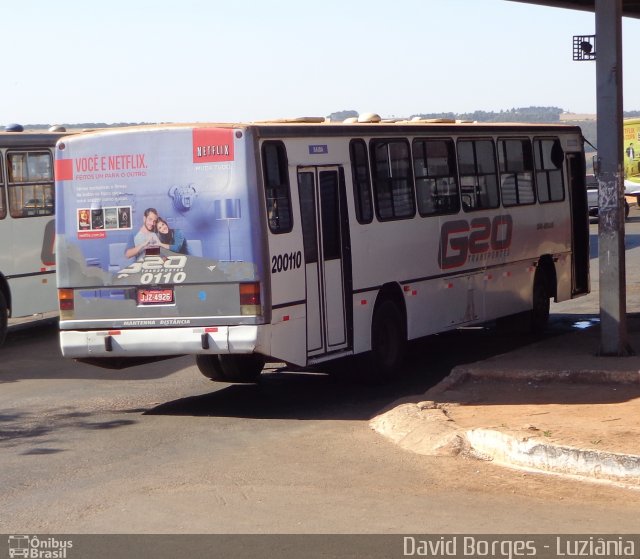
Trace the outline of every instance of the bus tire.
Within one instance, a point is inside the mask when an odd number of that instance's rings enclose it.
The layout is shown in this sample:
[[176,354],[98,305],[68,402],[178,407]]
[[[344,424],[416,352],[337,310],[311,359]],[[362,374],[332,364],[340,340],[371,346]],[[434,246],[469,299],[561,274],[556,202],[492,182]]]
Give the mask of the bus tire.
[[214,381],[225,382],[226,380],[218,355],[198,354],[196,357],[196,364],[200,372],[206,377]]
[[264,367],[266,360],[262,355],[256,354],[226,354],[219,356],[219,360],[224,377],[227,382],[238,383],[251,383],[256,382]]
[[404,361],[406,340],[404,319],[402,313],[395,303],[390,300],[384,300],[376,308],[373,315],[371,330],[371,351],[369,355],[369,370],[362,372],[374,381],[385,381],[391,379],[395,374]]
[[548,323],[550,310],[550,295],[548,283],[543,269],[539,268],[535,272],[532,299],[532,308],[530,316],[530,322],[531,332],[535,335],[541,335],[546,328]]
[[8,309],[7,305],[6,300],[2,292],[0,290],[0,346],[2,346],[5,340],[8,328]]

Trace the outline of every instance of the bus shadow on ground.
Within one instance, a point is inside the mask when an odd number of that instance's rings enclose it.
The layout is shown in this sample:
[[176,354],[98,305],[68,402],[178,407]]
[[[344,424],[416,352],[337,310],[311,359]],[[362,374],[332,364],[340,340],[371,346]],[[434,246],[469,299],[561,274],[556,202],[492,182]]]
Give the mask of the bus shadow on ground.
[[[410,343],[406,365],[398,377],[384,384],[368,384],[362,380],[354,380],[349,369],[363,366],[361,360],[355,358],[339,363],[339,372],[329,374],[288,368],[263,372],[258,384],[231,384],[213,392],[167,402],[147,411],[146,415],[213,417],[236,417],[256,419],[343,420],[369,420],[383,410],[404,400],[412,401],[446,377],[455,366],[482,360],[535,342],[531,336],[498,334],[493,327],[460,329]],[[566,323],[549,331],[548,337],[555,336],[570,328]]]

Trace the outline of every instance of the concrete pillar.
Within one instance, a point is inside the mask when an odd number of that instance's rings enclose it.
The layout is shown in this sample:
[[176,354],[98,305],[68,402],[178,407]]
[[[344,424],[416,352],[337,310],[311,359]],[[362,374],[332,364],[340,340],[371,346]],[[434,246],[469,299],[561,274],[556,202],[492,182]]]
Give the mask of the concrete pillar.
[[599,264],[601,336],[599,354],[611,356],[627,355],[631,352],[628,342],[626,311],[626,289],[624,235],[624,198],[622,121],[623,117],[622,88],[622,0],[595,0],[596,40],[597,124],[599,171]]

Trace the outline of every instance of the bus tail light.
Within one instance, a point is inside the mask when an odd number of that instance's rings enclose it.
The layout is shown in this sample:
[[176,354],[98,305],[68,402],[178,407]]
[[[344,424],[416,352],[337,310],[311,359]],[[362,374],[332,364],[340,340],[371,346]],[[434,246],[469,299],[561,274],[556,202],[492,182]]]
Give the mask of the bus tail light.
[[60,317],[62,319],[68,319],[73,318],[74,310],[74,289],[59,289],[58,294]]
[[255,282],[253,283],[240,283],[239,288],[241,312],[241,315],[261,315],[260,282]]

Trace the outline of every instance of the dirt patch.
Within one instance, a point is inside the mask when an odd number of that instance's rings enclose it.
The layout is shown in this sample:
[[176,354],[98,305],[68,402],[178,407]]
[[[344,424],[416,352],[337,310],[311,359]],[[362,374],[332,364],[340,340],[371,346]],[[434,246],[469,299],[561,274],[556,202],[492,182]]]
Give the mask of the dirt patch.
[[640,386],[629,384],[584,384],[565,382],[544,382],[471,379],[439,394],[437,400],[444,412],[461,428],[486,428],[544,439],[550,443],[580,448],[640,455]]

